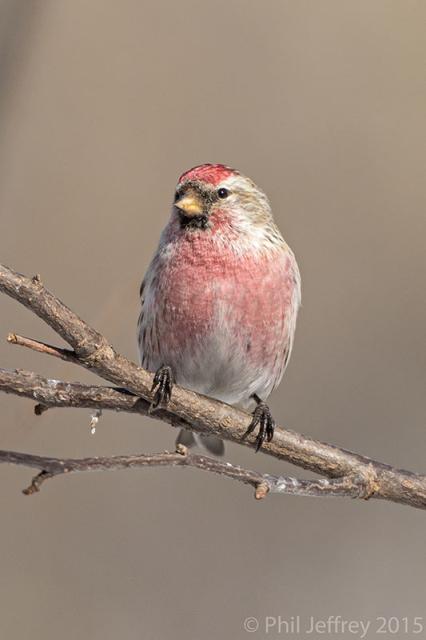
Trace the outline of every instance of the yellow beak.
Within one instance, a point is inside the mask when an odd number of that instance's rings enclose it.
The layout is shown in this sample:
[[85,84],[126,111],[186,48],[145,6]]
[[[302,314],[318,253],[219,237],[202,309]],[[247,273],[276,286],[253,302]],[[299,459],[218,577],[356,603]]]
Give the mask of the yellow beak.
[[182,211],[185,215],[189,217],[199,215],[203,213],[202,203],[200,201],[196,196],[188,194],[189,195],[185,195],[175,203],[175,206]]

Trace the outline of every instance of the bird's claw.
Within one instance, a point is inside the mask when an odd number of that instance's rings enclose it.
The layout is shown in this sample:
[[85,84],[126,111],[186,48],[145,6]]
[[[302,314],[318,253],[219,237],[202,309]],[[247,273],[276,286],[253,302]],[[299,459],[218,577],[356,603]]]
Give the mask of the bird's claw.
[[256,439],[256,445],[255,452],[259,451],[264,441],[271,442],[274,434],[275,422],[268,406],[263,402],[260,401],[253,412],[253,418],[244,435],[244,438],[253,432],[255,428],[259,425],[259,432]]
[[171,397],[173,385],[173,376],[171,367],[162,365],[156,372],[154,376],[151,391],[153,393],[153,397],[149,411],[151,412],[158,408],[160,404],[167,405]]

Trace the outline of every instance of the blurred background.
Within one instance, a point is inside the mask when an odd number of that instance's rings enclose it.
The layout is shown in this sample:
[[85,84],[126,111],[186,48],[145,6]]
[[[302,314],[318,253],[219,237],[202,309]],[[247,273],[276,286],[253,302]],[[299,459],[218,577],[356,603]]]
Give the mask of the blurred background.
[[[203,162],[225,162],[251,177],[269,194],[278,224],[298,257],[303,279],[303,302],[291,364],[271,403],[277,421],[296,430],[413,471],[425,471],[425,266],[425,4],[414,0],[268,0],[162,1],[0,0],[0,227],[1,261],[28,275],[40,273],[45,284],[129,357],[136,358],[135,326],[138,313],[138,287],[168,216],[176,179],[185,169]],[[264,637],[266,617],[301,617],[301,632],[269,631],[269,637],[306,638],[310,617],[371,620],[370,638],[377,634],[376,616],[426,619],[424,588],[424,512],[389,503],[273,496],[258,504],[246,486],[194,470],[164,469],[72,476],[47,483],[40,494],[28,499],[19,492],[30,480],[32,470],[0,466],[1,529],[0,637],[9,639],[162,639]],[[36,419],[31,402],[4,395],[0,397],[1,448],[65,457],[159,451],[174,446],[173,428],[135,416],[105,414],[94,436],[89,433],[90,410],[53,410]],[[4,295],[0,299],[0,366],[32,369],[52,377],[97,382],[90,372],[5,344],[8,331],[61,343],[43,323]],[[227,445],[227,459],[258,470],[285,474],[291,467],[236,445]],[[259,631],[249,634],[242,623],[250,615],[259,619]],[[323,637],[361,637],[347,632]]]

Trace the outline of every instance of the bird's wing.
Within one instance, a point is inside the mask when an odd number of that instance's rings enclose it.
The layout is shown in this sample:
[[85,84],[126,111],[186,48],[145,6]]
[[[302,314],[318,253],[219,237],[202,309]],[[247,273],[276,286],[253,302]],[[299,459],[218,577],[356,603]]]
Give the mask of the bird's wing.
[[142,366],[146,366],[144,360],[144,355],[143,357],[144,349],[144,339],[145,337],[143,328],[144,314],[144,299],[145,281],[145,277],[141,284],[139,292],[141,304],[141,310],[138,318],[137,327],[137,340],[139,352],[140,359],[140,363]]

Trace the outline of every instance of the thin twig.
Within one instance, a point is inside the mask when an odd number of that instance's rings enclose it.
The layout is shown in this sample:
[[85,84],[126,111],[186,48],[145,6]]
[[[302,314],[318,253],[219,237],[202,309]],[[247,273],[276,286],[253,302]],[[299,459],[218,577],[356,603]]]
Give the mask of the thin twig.
[[[126,389],[149,403],[151,397],[152,374],[115,352],[104,336],[89,326],[43,286],[40,280],[27,278],[0,264],[0,290],[14,298],[34,312],[55,330],[72,348],[76,363],[96,373],[104,379]],[[264,444],[262,449],[265,453],[290,462],[296,465],[331,478],[368,478],[369,491],[375,497],[426,509],[426,476],[395,468],[334,446],[314,440],[289,430],[277,428],[272,442]],[[223,403],[176,386],[164,414],[174,416],[173,420],[182,421],[189,428],[195,431],[217,435],[223,439],[254,447],[256,438],[252,435],[243,439],[251,418],[248,414]],[[50,406],[66,406],[61,404],[52,401]],[[50,404],[38,398],[44,407]],[[22,388],[15,393],[26,395]]]
[[261,474],[211,457],[189,453],[185,447],[179,445],[175,453],[163,452],[165,453],[76,459],[64,459],[39,456],[10,451],[0,451],[0,463],[7,463],[40,469],[40,473],[33,477],[30,485],[22,492],[26,495],[31,495],[39,491],[42,483],[51,478],[65,474],[95,471],[113,471],[149,467],[167,467],[182,466],[195,468],[224,476],[254,487],[256,500],[262,499],[269,493],[278,493],[299,496],[322,497],[342,497],[363,498],[367,497],[368,486],[364,478],[350,477],[342,479],[328,480],[329,479],[302,480],[290,477]]
[[60,348],[29,338],[14,333],[10,333],[7,337],[7,341],[10,343],[29,348],[40,353],[50,355],[75,364],[78,363],[78,359],[72,350]]

